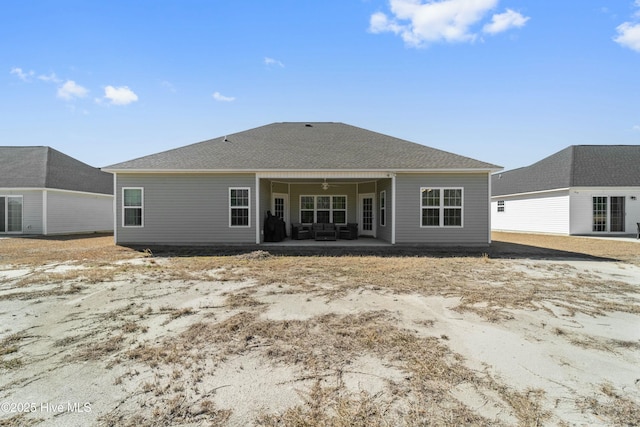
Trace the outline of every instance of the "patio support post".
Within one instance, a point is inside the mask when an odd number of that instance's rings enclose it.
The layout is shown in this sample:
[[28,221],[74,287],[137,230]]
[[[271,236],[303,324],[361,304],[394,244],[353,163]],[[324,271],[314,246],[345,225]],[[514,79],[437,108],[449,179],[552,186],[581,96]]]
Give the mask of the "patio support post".
[[489,170],[488,175],[488,234],[487,238],[488,240],[488,244],[491,244],[492,239],[491,238],[492,227],[491,222],[492,208],[491,210],[492,204],[491,196],[492,194],[492,187],[491,185],[492,181],[491,177],[491,173]]
[[391,196],[392,210],[391,208],[392,213],[391,220],[391,244],[396,244],[396,174],[392,172],[391,177],[392,189]]
[[261,231],[260,222],[261,217],[260,212],[261,212],[260,207],[260,178],[257,173],[255,176],[255,217],[256,239],[256,244],[261,244],[260,231]]

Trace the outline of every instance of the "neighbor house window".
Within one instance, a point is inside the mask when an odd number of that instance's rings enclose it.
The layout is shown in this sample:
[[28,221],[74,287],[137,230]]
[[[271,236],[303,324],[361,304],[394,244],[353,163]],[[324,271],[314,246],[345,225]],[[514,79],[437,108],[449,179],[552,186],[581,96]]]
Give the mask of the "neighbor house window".
[[347,196],[300,196],[300,223],[327,223],[346,224],[347,220]]
[[505,201],[503,200],[498,200],[497,203],[497,212],[504,212],[505,210]]
[[23,196],[0,196],[0,233],[18,233],[22,232],[23,214]]
[[123,227],[143,227],[143,213],[144,209],[143,194],[143,188],[123,188]]
[[249,227],[250,209],[250,193],[249,188],[230,188],[229,195],[230,221],[230,226],[235,227]]
[[421,227],[462,227],[463,190],[461,188],[421,188]]
[[381,191],[380,194],[380,205],[379,203],[380,209],[380,216],[379,214],[380,219],[380,223],[381,227],[386,225],[386,191]]

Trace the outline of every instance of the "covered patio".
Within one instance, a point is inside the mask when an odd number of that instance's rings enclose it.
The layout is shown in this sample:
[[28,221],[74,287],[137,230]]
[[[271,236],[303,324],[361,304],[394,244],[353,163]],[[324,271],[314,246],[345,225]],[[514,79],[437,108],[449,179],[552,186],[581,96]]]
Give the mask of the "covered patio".
[[[395,174],[390,172],[351,171],[289,172],[282,171],[277,173],[258,173],[256,177],[257,197],[256,219],[260,225],[260,229],[256,236],[256,242],[268,245],[278,244],[293,246],[374,246],[394,244],[393,205],[392,201],[395,185]],[[296,224],[308,225],[329,223],[342,226],[357,223],[358,238],[353,240],[319,241],[314,239],[300,240],[292,239],[291,225]],[[284,221],[287,237],[279,242],[265,242],[264,229],[267,212]]]
[[332,247],[355,248],[389,247],[394,246],[390,243],[374,238],[363,237],[353,240],[340,239],[331,241],[317,241],[312,239],[302,240],[295,240],[288,237],[279,242],[265,242],[261,244],[261,246],[272,247],[282,247],[289,248],[298,247],[302,248],[309,247]]

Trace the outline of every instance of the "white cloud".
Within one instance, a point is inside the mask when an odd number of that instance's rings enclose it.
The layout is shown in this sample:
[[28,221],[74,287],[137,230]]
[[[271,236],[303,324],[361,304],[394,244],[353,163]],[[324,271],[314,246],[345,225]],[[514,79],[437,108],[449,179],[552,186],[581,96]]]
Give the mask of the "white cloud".
[[[478,24],[485,18],[486,14],[497,6],[499,0],[427,0],[425,4],[422,0],[389,0],[392,17],[380,12],[374,13],[370,19],[369,31],[374,33],[391,32],[401,36],[407,45],[418,47],[438,42],[474,42],[478,37],[472,27]],[[488,24],[486,28],[503,31],[514,26],[522,26],[528,19],[517,13],[508,10],[505,14],[494,15],[494,22]],[[524,19],[521,25],[516,24]]]
[[495,34],[506,31],[512,28],[518,28],[523,27],[530,18],[529,17],[525,17],[521,14],[510,9],[507,9],[507,11],[501,14],[494,14],[491,23],[487,24],[483,28],[483,32],[491,34]]
[[[640,23],[636,21],[637,22],[625,22],[616,27],[618,35],[612,39],[623,47],[626,47],[635,51],[640,52]],[[633,14],[633,18],[640,18],[640,9]],[[634,5],[635,7],[640,8],[640,0],[635,0]]]
[[62,81],[57,77],[55,73],[52,73],[48,75],[38,75],[38,79],[45,82],[57,83],[61,83]]
[[63,85],[58,88],[57,95],[58,97],[66,100],[70,100],[74,98],[80,98],[85,97],[88,93],[87,89],[79,85],[72,80],[67,80]]
[[284,64],[280,61],[269,57],[265,57],[264,59],[264,63],[268,66],[278,66],[284,68]]
[[629,48],[638,52],[640,52],[640,23],[636,24],[633,24],[629,22],[625,22],[617,27],[618,36],[614,38],[614,41],[623,46]]
[[235,97],[231,97],[225,96],[221,94],[218,92],[214,92],[212,95],[213,98],[218,101],[225,102],[231,102],[235,100]]
[[614,41],[623,46],[639,52],[640,52],[640,23],[634,24],[630,22],[624,22],[616,28],[618,36],[614,38]]
[[126,86],[116,87],[110,85],[105,87],[105,93],[104,98],[108,99],[112,105],[127,105],[134,102],[138,101],[138,96],[130,89]]
[[632,130],[636,131],[640,131],[640,125],[634,125],[632,128]]
[[35,74],[33,71],[25,72],[20,68],[18,67],[14,67],[10,70],[10,74],[14,74],[20,79],[26,82],[27,81]]

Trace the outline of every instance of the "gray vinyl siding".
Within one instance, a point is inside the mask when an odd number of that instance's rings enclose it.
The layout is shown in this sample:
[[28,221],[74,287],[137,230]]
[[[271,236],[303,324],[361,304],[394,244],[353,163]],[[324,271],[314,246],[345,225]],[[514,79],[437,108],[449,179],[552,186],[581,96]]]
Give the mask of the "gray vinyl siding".
[[[122,174],[118,173],[116,183],[116,242],[122,244],[169,244],[254,243],[256,239],[255,218],[255,174]],[[144,210],[143,227],[122,227],[122,191],[123,187],[143,187]],[[229,188],[250,188],[249,227],[231,227],[229,219]]]
[[22,234],[29,235],[39,235],[43,233],[43,199],[42,190],[17,190],[1,189],[0,187],[0,196],[23,196],[23,229]]
[[[489,244],[489,190],[487,173],[461,173],[459,174],[397,174],[396,181],[396,202],[398,207],[396,211],[396,243],[401,244],[481,245]],[[463,227],[421,227],[421,206],[420,191],[421,187],[446,188],[463,188]]]
[[113,196],[107,195],[66,192],[51,190],[47,190],[47,234],[60,234],[94,232],[104,232],[113,231]]

